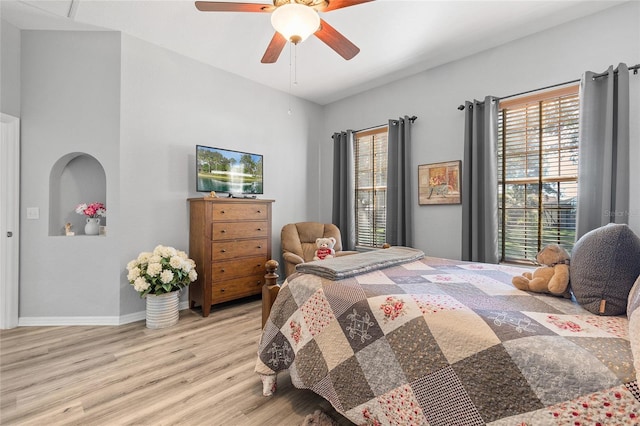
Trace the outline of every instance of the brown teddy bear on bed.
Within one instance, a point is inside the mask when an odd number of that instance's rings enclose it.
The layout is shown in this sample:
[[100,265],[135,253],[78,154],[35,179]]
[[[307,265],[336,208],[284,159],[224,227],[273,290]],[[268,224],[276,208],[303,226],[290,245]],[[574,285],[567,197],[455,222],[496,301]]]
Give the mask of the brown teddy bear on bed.
[[546,245],[537,255],[536,260],[541,266],[536,269],[532,272],[526,272],[519,276],[513,277],[512,282],[515,287],[521,290],[543,293],[549,293],[558,296],[562,296],[566,298],[570,298],[569,287],[569,265],[570,255],[564,248],[556,244]]

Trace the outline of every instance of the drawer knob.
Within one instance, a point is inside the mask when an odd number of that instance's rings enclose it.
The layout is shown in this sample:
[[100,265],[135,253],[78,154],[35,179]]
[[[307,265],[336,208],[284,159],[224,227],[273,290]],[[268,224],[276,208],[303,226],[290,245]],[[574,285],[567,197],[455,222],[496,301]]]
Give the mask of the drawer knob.
[[262,284],[261,281],[257,281],[256,284],[258,286],[260,286]]
[[226,249],[221,249],[221,251],[220,249],[221,253],[226,253]]
[[260,249],[263,247],[260,245],[258,245],[257,248]]
[[262,228],[257,228],[257,231],[262,231]]
[[225,292],[225,289],[223,288],[219,290],[223,293]]
[[225,269],[221,269],[220,272],[223,273],[225,272]]
[[224,229],[220,231],[220,232],[224,234],[224,233],[228,232]]
[[225,213],[225,210],[221,210],[220,213],[223,214]]
[[261,210],[257,210],[257,213],[260,214],[261,212]]

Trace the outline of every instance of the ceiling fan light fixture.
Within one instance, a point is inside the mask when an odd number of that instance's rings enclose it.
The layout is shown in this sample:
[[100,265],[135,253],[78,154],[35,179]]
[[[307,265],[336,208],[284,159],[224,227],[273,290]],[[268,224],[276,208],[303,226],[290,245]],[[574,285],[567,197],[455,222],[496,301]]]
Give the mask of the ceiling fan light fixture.
[[312,8],[303,4],[293,3],[288,3],[276,8],[271,15],[271,22],[275,30],[281,34],[286,39],[296,44],[303,41],[318,30],[320,26],[320,19],[318,13]]

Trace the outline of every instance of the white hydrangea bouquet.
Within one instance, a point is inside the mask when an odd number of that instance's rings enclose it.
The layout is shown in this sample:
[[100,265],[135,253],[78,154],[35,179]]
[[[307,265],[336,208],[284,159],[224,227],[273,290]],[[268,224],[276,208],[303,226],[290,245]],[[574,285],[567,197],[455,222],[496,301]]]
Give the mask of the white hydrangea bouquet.
[[196,266],[194,261],[188,258],[187,254],[172,247],[158,245],[151,253],[147,252],[140,253],[138,257],[127,264],[128,273],[127,278],[134,288],[143,297],[148,294],[162,294],[171,292],[182,289],[197,279]]

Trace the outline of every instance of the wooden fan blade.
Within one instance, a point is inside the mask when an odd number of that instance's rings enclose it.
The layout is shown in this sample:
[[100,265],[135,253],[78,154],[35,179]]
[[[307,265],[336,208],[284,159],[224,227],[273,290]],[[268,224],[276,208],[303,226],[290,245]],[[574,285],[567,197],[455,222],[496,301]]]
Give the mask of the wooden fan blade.
[[329,5],[325,8],[321,9],[322,12],[326,12],[356,5],[369,2],[375,0],[328,0]]
[[262,58],[261,63],[275,63],[287,42],[287,41],[280,33],[276,32],[275,33]]
[[216,2],[214,1],[196,1],[195,4],[196,8],[200,11],[209,12],[270,12],[274,10],[274,6],[267,4],[245,3]]
[[346,60],[350,60],[360,52],[360,49],[340,33],[323,20],[321,18],[321,25],[319,30],[313,34],[330,47]]

